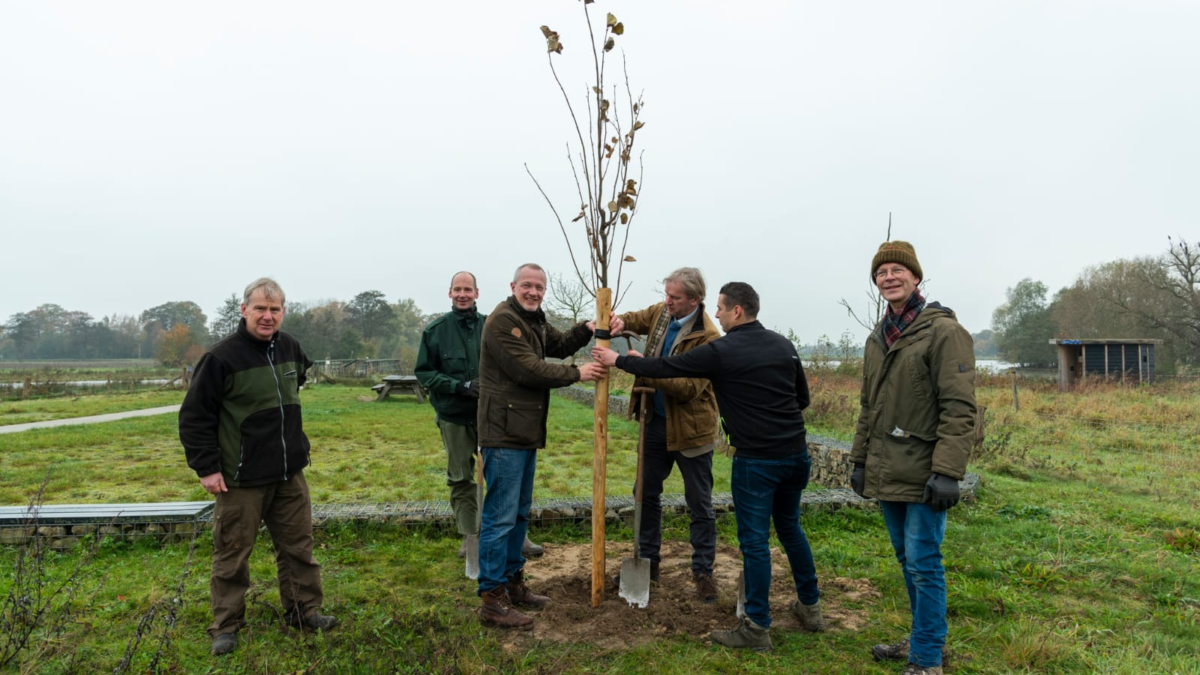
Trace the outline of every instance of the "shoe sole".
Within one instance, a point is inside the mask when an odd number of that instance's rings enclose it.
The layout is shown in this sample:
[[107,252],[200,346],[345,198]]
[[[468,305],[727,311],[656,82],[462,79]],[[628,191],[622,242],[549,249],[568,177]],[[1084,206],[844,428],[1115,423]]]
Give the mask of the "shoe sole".
[[521,626],[508,626],[488,621],[488,620],[481,618],[481,624],[486,627],[502,630],[516,630],[525,631],[532,630],[534,626],[533,623]]

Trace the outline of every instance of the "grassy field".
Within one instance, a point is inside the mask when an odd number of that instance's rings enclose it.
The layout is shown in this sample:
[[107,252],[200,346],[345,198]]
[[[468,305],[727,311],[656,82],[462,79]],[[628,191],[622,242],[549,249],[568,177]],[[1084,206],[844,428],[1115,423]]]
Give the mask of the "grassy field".
[[[774,629],[775,651],[745,655],[710,646],[703,635],[671,635],[645,642],[523,640],[480,628],[472,612],[478,602],[453,553],[459,541],[447,532],[370,524],[335,526],[319,533],[317,555],[324,567],[327,609],[343,618],[343,625],[325,636],[303,636],[278,627],[273,560],[264,540],[254,553],[248,630],[236,655],[217,662],[207,656],[207,578],[211,541],[202,534],[190,562],[187,544],[103,542],[89,559],[81,552],[46,555],[49,581],[64,581],[82,558],[83,572],[74,579],[68,621],[38,636],[10,665],[14,672],[431,673],[899,673],[900,666],[870,661],[870,644],[898,639],[906,629],[907,601],[879,514],[873,511],[845,510],[804,515],[822,579],[863,579],[880,594],[841,605],[868,618],[859,628],[816,635]],[[1011,388],[1002,379],[980,387],[979,400],[988,407],[989,439],[971,467],[983,477],[978,503],[951,511],[945,546],[949,591],[951,673],[1200,673],[1200,447],[1200,398],[1195,387],[1169,385],[1145,390],[1098,386],[1063,395],[1048,386],[1022,389],[1020,413],[1012,411]],[[172,415],[94,426],[0,435],[0,504],[24,503],[50,471],[44,499],[52,503],[205,498],[184,464]],[[317,502],[369,502],[445,498],[440,449],[430,409],[405,396],[379,404],[363,401],[364,390],[324,385],[304,392],[306,428],[315,443],[309,479]],[[590,494],[591,412],[558,398],[552,406],[549,449],[540,455],[536,496]],[[857,379],[813,372],[814,405],[809,423],[821,434],[849,437],[857,407]],[[608,493],[626,493],[633,473],[634,424],[612,419]],[[15,584],[19,551],[0,549],[0,598]],[[557,543],[587,541],[586,532],[561,527],[534,531],[535,538]],[[720,456],[714,470],[718,491],[728,491],[729,461]],[[686,541],[687,521],[672,518],[664,536]],[[731,518],[720,520],[721,542],[737,545]],[[629,531],[617,527],[609,536],[628,541]]]

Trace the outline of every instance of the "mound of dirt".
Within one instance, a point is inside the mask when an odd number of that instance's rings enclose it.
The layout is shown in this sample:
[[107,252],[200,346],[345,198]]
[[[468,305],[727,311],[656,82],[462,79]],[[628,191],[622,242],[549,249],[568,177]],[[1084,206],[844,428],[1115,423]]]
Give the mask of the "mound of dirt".
[[[545,556],[526,563],[526,579],[533,591],[551,596],[553,602],[543,611],[529,613],[536,618],[533,631],[509,633],[509,641],[545,640],[569,643],[580,641],[607,649],[622,649],[678,634],[704,640],[713,629],[731,627],[735,621],[737,596],[736,581],[742,566],[738,549],[719,544],[713,574],[719,589],[719,601],[708,606],[697,599],[691,573],[691,547],[687,542],[671,541],[663,543],[659,583],[652,585],[648,607],[636,609],[620,598],[614,579],[623,558],[632,554],[630,544],[609,544],[606,549],[606,574],[609,578],[603,603],[597,608],[591,608],[591,545],[545,545]],[[866,579],[826,578],[819,578],[824,613],[831,629],[856,631],[866,624],[867,610],[862,608],[879,598],[879,593]],[[799,622],[787,609],[797,595],[784,552],[773,548],[771,598],[773,629],[800,631]],[[847,602],[856,603],[856,610],[844,606]]]

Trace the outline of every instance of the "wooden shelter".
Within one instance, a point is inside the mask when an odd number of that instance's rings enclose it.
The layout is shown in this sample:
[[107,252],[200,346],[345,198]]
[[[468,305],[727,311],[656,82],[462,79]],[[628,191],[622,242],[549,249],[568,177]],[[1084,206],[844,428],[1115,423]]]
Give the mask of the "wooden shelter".
[[1153,383],[1155,379],[1155,346],[1164,343],[1158,339],[1051,339],[1050,343],[1058,346],[1059,382],[1061,391],[1070,391],[1078,379],[1093,376],[1118,379],[1122,382]]

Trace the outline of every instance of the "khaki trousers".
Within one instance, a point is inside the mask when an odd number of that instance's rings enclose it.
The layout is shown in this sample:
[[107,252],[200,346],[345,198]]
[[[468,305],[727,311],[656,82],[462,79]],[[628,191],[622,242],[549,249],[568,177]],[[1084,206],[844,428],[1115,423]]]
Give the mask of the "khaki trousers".
[[477,516],[479,506],[475,470],[477,446],[477,431],[475,425],[462,425],[446,421],[439,418],[437,422],[447,454],[447,484],[450,488],[450,500],[459,535],[467,535],[476,534],[478,529]]
[[275,547],[280,597],[285,614],[298,618],[313,615],[323,602],[319,565],[313,557],[312,512],[308,486],[302,473],[297,473],[288,480],[250,488],[228,488],[227,492],[217,494],[214,512],[213,539],[214,544],[213,567],[210,582],[213,622],[208,629],[210,636],[238,631],[245,623],[245,595],[250,586],[249,559],[257,537],[260,522],[265,522]]

